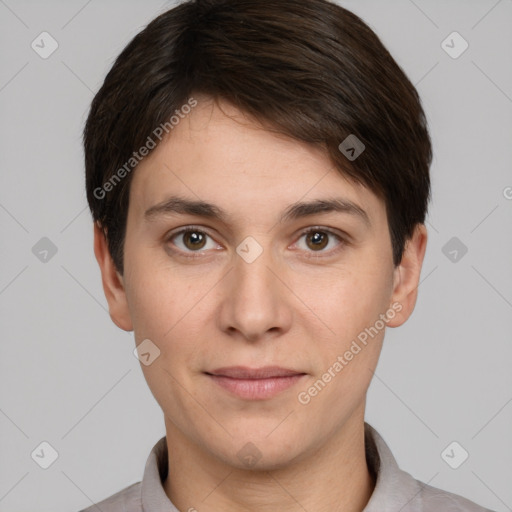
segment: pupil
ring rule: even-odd
[[[204,245],[204,239],[203,235],[198,233],[199,232],[190,232],[186,234],[186,243],[192,245],[192,248],[196,248],[201,247]],[[200,243],[203,242],[202,244]]]
[[[314,245],[312,246],[315,248],[319,248],[321,249],[325,247],[327,238],[324,233],[318,232],[314,232],[311,237],[310,239],[311,239]]]

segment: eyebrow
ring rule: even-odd
[[[370,219],[366,211],[352,201],[342,198],[332,198],[328,199],[318,199],[306,202],[300,202],[290,205],[283,213],[280,217],[279,222],[294,220],[318,214],[322,214],[336,212],[348,214],[360,219],[369,227],[371,226]],[[148,220],[152,220],[160,215],[181,214],[185,214],[203,217],[227,223],[229,216],[224,210],[213,204],[200,200],[191,200],[176,196],[172,196],[164,201],[151,207],[145,212],[144,217]]]

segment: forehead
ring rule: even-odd
[[[361,207],[371,216],[385,215],[383,202],[369,189],[346,178],[336,169],[324,150],[320,147],[296,140],[265,127],[228,103],[203,99],[198,101],[198,105],[176,125],[154,151],[139,164],[132,181],[130,195],[130,205],[140,213],[150,207],[166,200],[171,194],[221,205],[224,210],[236,212],[239,216],[282,212],[283,208],[293,203],[320,198],[341,197]]]

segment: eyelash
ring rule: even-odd
[[[328,235],[337,239],[339,243],[337,247],[328,251],[320,250],[322,251],[306,251],[309,255],[305,256],[308,258],[318,258],[318,256],[324,254],[331,256],[335,254],[342,249],[342,248],[347,242],[344,238],[331,230],[320,226],[315,226],[302,231],[297,241],[301,239],[302,237],[311,233],[320,232]],[[192,232],[196,233],[197,232],[210,238],[213,239],[208,233],[198,226],[190,226],[170,234],[166,239],[166,243],[172,242],[172,240],[178,236]],[[187,258],[199,258],[204,257],[205,250],[199,251],[190,251],[186,252],[179,249],[169,249],[174,253]]]

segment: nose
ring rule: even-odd
[[[265,249],[254,261],[249,262],[237,253],[234,257],[234,268],[227,275],[224,283],[218,319],[222,331],[233,337],[238,337],[250,342],[254,342],[267,338],[273,338],[281,335],[290,329],[293,315],[290,292],[285,283],[284,268],[281,263],[276,261],[269,249]]]

